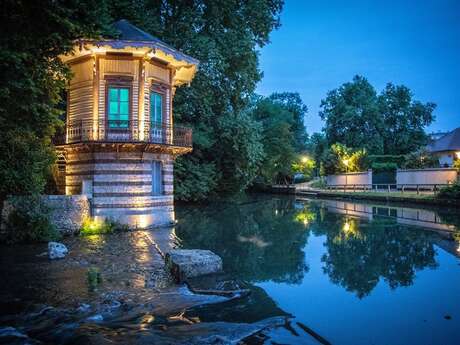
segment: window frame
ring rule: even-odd
[[[149,127],[151,130],[152,126],[152,116],[151,109],[152,111],[151,104],[151,98],[153,93],[157,93],[161,95],[162,97],[162,115],[161,128],[164,129],[167,124],[168,123],[167,118],[170,114],[167,114],[167,105],[166,107],[167,99],[167,94],[168,86],[162,83],[154,82],[151,86],[149,92]]]
[[[105,129],[106,133],[121,133],[129,133],[131,139],[132,134],[133,108],[133,78],[125,76],[105,76],[106,83],[105,88]],[[109,93],[111,88],[123,88],[128,89],[128,127],[124,128],[113,128],[109,127],[109,114],[110,108]]]
[[[151,174],[152,178],[151,186],[151,195],[154,196],[160,196],[164,195],[164,191],[163,172],[163,162],[160,160],[153,160],[151,164],[151,168],[152,170]],[[159,192],[155,194],[154,188],[155,184],[154,177],[154,172],[158,163],[159,169]]]

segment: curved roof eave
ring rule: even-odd
[[[114,49],[121,49],[129,47],[140,48],[149,48],[163,51],[165,54],[173,56],[176,60],[180,61],[184,61],[190,64],[199,66],[199,60],[196,59],[169,46],[164,43],[160,42],[148,41],[140,41],[108,39],[106,40],[83,40],[79,42],[84,43],[92,44],[98,46],[109,46]]]

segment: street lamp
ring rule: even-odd
[[[308,161],[308,157],[306,156],[302,156],[301,159],[302,164],[303,163],[307,163]]]
[[[343,163],[346,167],[346,172],[348,172],[349,160],[350,159],[343,159],[342,163],[343,161]]]

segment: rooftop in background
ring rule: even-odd
[[[427,146],[427,150],[430,152],[456,151],[460,151],[460,127],[444,135]]]

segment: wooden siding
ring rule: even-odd
[[[93,59],[88,60],[73,64],[70,66],[74,76],[70,82],[68,91],[69,103],[67,109],[67,113],[68,121],[83,120],[88,120],[92,119],[93,109]]]
[[[146,79],[154,79],[160,81],[169,85],[171,81],[170,80],[170,71],[168,68],[159,66],[151,63],[146,63],[145,66],[145,75]]]

